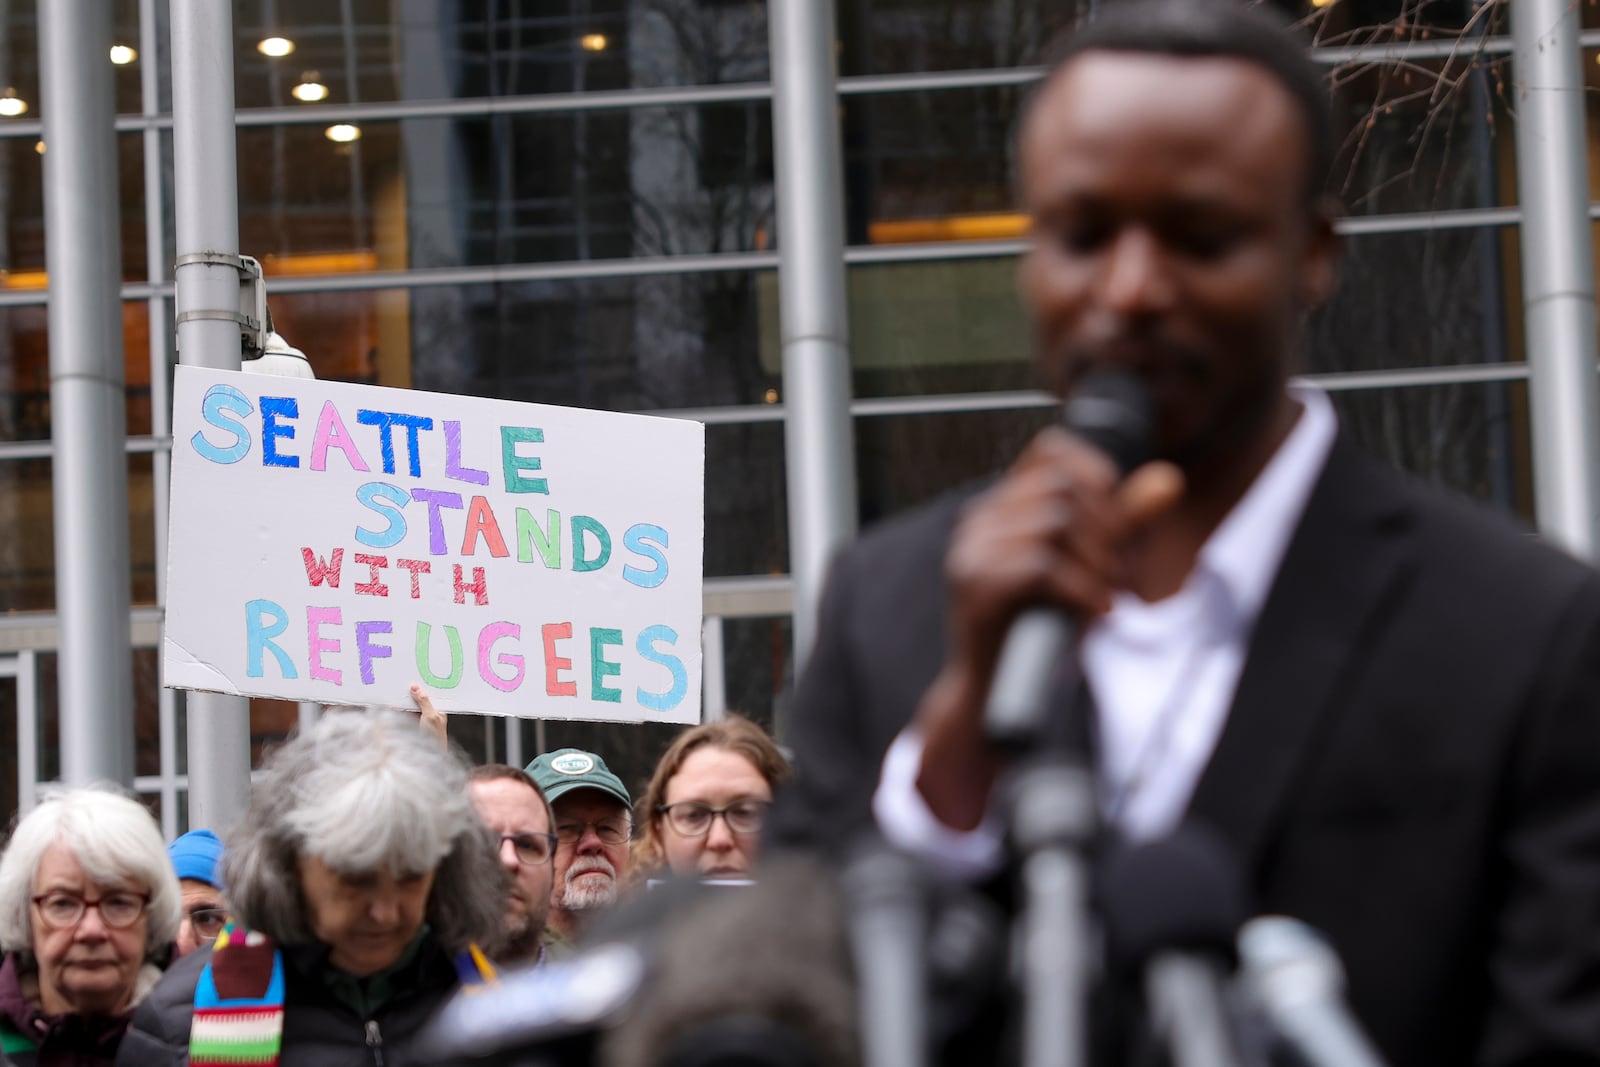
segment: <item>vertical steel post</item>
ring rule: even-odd
[[[1570,0],[1518,0],[1510,5],[1515,89],[1517,178],[1522,212],[1520,235],[1537,516],[1541,534],[1591,562],[1600,557],[1600,385],[1596,373],[1596,303],[1592,228],[1588,215],[1588,166],[1578,14]]]
[[[854,534],[857,525],[853,433],[849,408],[851,387],[844,245],[843,197],[833,0],[771,0],[769,15],[779,252],[780,299],[790,566],[794,581],[794,635],[796,664],[803,663],[814,640],[816,605],[832,551]]]
[[[153,519],[156,605],[165,611],[171,445],[170,391],[168,386],[171,316],[165,296],[153,295],[148,300],[151,430],[156,443],[152,455]],[[153,125],[142,132],[144,162],[147,278],[152,285],[167,281],[170,266],[165,245],[165,213],[161,131]],[[158,685],[158,738],[161,824],[164,836],[170,840],[180,833],[177,798],[177,693]],[[139,35],[141,114],[150,118],[160,114],[160,30],[157,0],[139,0]]]
[[[179,355],[183,364],[238,370],[241,364],[240,324],[228,316],[239,313],[239,272],[226,261],[238,255],[237,173],[231,5],[210,0],[170,0],[174,162],[174,190],[177,266],[174,273]],[[242,814],[249,798],[250,738],[248,702],[244,698],[192,692],[187,699],[189,825],[224,832]]]
[[[46,259],[49,276],[49,328],[57,610],[60,624],[59,683],[61,778],[72,785],[104,780],[132,784],[133,723],[125,395],[121,303],[121,251],[112,69],[108,56],[112,40],[111,9],[103,0],[38,0],[41,108],[46,153],[44,160]]]

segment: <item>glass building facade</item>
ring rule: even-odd
[[[722,704],[772,725],[796,671],[792,647],[769,30],[764,0],[242,0],[233,4],[241,251],[263,262],[277,330],[309,356],[320,378],[703,419],[707,426],[705,567],[710,658]],[[1331,390],[1343,424],[1374,453],[1528,519],[1533,513],[1507,5],[1461,0],[1311,0],[1281,6],[1308,24],[1339,94],[1337,180],[1347,252],[1338,296],[1308,323],[1303,373]],[[857,507],[865,525],[1002,466],[1053,411],[1033,379],[1028,329],[1012,283],[1023,230],[1013,199],[1013,141],[1018,114],[1051,34],[1087,14],[1096,0],[836,0]],[[51,435],[37,28],[33,3],[0,3],[0,730],[1,807],[13,808],[57,770]],[[115,64],[138,783],[172,832],[185,828],[183,699],[158,688],[160,478],[169,441],[163,404],[173,360],[173,180],[168,12],[165,0],[115,0],[114,54],[82,59]],[[666,728],[457,719],[452,734],[478,757],[529,758],[541,744],[593,746],[638,781],[668,738]],[[294,726],[295,704],[254,701],[251,733],[264,745]],[[1584,36],[1590,86],[1600,85],[1596,33]],[[1585,26],[1600,26],[1595,0],[1580,0]]]

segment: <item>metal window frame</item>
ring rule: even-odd
[[[166,278],[165,224],[160,161],[161,135],[172,128],[172,114],[158,110],[159,68],[153,61],[141,73],[141,113],[116,116],[117,131],[142,133],[146,189],[148,281],[122,286],[122,299],[149,302],[153,433],[126,439],[126,454],[152,453],[155,460],[157,607],[134,609],[135,622],[159,621],[165,597],[166,514],[163,478],[172,450],[166,391],[170,335],[165,323],[174,285]],[[482,98],[246,109],[238,112],[238,126],[250,128],[341,122],[553,114],[771,101],[771,83],[751,83]],[[747,252],[619,260],[474,266],[274,279],[277,293],[348,292],[555,280],[570,281],[777,268],[777,253]],[[1028,67],[844,77],[837,84],[842,97],[1021,86],[1038,80],[1044,68]],[[1528,379],[1528,366],[1522,363],[1414,368],[1310,376],[1304,380],[1330,390],[1364,390]],[[853,418],[1029,409],[1050,406],[1054,399],[1036,391],[855,399],[850,406]],[[1510,36],[1478,39],[1317,48],[1313,58],[1328,65],[1447,59],[1475,52],[1499,56],[1512,53]],[[793,586],[786,575],[707,579],[706,620],[788,614]],[[1520,224],[1522,211],[1514,207],[1340,219],[1339,232],[1353,236]],[[851,265],[1011,257],[1024,249],[1021,240],[848,248],[844,259]],[[172,691],[161,689],[161,772],[136,779],[136,789],[161,795],[163,831],[170,837],[177,833],[177,799],[187,783],[177,772],[176,716]],[[726,426],[783,420],[782,404],[650,412]],[[18,778],[31,806],[37,773],[37,717],[36,652],[0,655],[0,677],[18,677],[29,676],[28,693],[34,708],[32,774]],[[139,0],[140,51],[147,57],[160,55],[155,0]],[[0,442],[0,461],[52,457],[50,441]],[[44,291],[0,292],[0,307],[45,306]],[[4,123],[0,139],[38,138],[43,125],[37,121]],[[12,617],[15,625],[54,626],[54,612]],[[1600,48],[1600,30],[1580,34],[1583,49]],[[506,755],[522,746],[507,720]],[[19,715],[19,771],[25,749]],[[1590,205],[1590,219],[1600,218],[1599,203]]]

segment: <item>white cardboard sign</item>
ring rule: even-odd
[[[699,721],[705,427],[697,422],[180,366],[176,378],[164,673],[170,687],[329,703],[410,706],[409,685],[420,680],[441,709],[544,718],[690,723]]]

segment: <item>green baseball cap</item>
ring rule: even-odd
[[[563,748],[550,753],[542,754],[529,763],[525,769],[552,803],[565,794],[584,788],[597,789],[617,799],[626,807],[632,808],[632,800],[622,781],[610,771],[600,756],[575,748]]]

